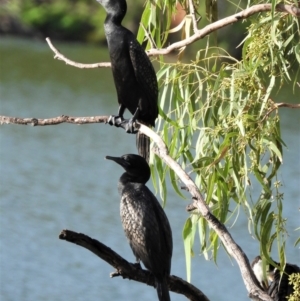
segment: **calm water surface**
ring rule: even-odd
[[[55,126],[43,127],[4,125],[0,126],[1,191],[0,208],[1,212],[0,227],[1,300],[16,301],[91,300],[157,300],[156,291],[150,287],[120,278],[109,279],[109,274],[114,269],[85,249],[58,239],[59,232],[65,228],[84,233],[101,241],[130,261],[134,258],[123,233],[119,216],[119,198],[116,185],[122,169],[111,162],[103,159],[107,155],[120,155],[131,152],[136,153],[134,135],[127,135],[121,130],[105,125],[91,125],[79,126],[63,124]],[[87,116],[117,113],[117,105],[110,69],[80,70],[53,59],[53,55],[45,43],[1,38],[1,115],[44,118],[62,115]],[[289,148],[285,150],[284,165],[280,172],[284,185],[285,201],[290,206],[284,210],[288,221],[289,236],[287,250],[288,260],[299,264],[299,249],[293,248],[297,233],[293,230],[299,226],[300,167],[299,162],[299,110],[281,109],[283,139]],[[202,290],[213,300],[223,301],[232,300],[248,300],[236,263],[232,263],[221,250],[217,268],[212,262],[206,262],[202,256],[196,255],[193,261],[192,283]],[[187,216],[185,209],[186,203],[170,190],[166,211],[173,229],[174,251],[172,266],[172,274],[185,278],[185,262],[181,231]],[[108,60],[107,51],[84,45],[59,45],[59,49],[70,58],[83,62],[95,62]],[[257,242],[247,234],[247,220],[241,219],[232,231],[233,236],[251,259],[259,252]],[[296,102],[296,97],[283,92],[281,101]],[[186,300],[183,296],[171,293],[172,301]]]

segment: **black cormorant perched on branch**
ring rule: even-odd
[[[300,267],[294,264],[286,263],[282,275],[280,271],[270,263],[267,269],[266,274],[270,281],[270,285],[265,286],[263,279],[263,267],[261,257],[257,256],[254,260],[251,265],[255,275],[258,280],[264,289],[268,294],[275,301],[286,301],[288,296],[289,296],[294,292],[293,285],[289,283],[289,275],[296,273],[300,273]],[[280,266],[280,264],[274,261],[276,265]]]
[[[154,195],[145,184],[150,179],[150,170],[149,166],[144,158],[138,155],[128,154],[121,157],[115,157],[107,156],[106,159],[112,160],[122,166],[125,170],[119,180],[118,187],[119,194],[121,195],[120,214],[123,227],[131,248],[138,262],[141,260],[146,268],[153,274],[155,278],[158,297],[160,301],[170,301],[167,279],[170,274],[173,243],[172,242],[172,234],[169,222],[167,216]]]
[[[118,98],[119,107],[118,116],[110,116],[109,124],[124,128],[126,132],[135,133],[133,125],[135,119],[148,126],[154,126],[158,113],[158,85],[155,71],[145,51],[137,41],[133,33],[121,25],[121,23],[127,11],[127,5],[125,0],[97,0],[104,8],[107,14],[104,25],[105,32],[110,56],[113,75]],[[150,144],[150,140],[147,136],[137,133],[137,146],[139,154],[149,161]],[[129,110],[133,116],[130,120],[125,120],[123,116],[125,109]]]

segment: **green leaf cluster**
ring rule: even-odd
[[[294,289],[294,293],[289,296],[288,301],[299,301],[300,299],[300,273],[294,273],[289,276],[289,284],[292,284]]]
[[[215,216],[223,223],[233,225],[240,212],[245,212],[249,221],[249,232],[254,234],[260,243],[261,251],[268,259],[274,240],[276,242],[280,259],[284,262],[284,253],[286,232],[285,227],[286,220],[282,215],[282,205],[283,195],[280,191],[281,184],[276,175],[282,163],[284,143],[281,138],[279,114],[272,97],[287,82],[296,81],[299,70],[299,25],[297,19],[287,14],[270,12],[259,14],[251,18],[248,25],[247,36],[243,42],[242,60],[238,61],[222,48],[210,46],[209,37],[205,48],[198,50],[191,62],[185,64],[179,58],[177,62],[170,62],[161,57],[159,59],[160,68],[157,74],[160,85],[160,114],[157,124],[157,129],[168,147],[170,156],[177,160],[190,175],[205,196],[206,202]],[[154,41],[159,48],[165,45],[170,27],[170,21],[177,2],[160,0],[148,2],[141,20],[143,25],[140,29],[138,37],[140,42],[147,41],[149,48]],[[200,252],[207,258],[211,255],[216,262],[220,243],[216,234],[201,216],[188,218],[183,231],[188,275],[190,275],[190,261],[193,254],[194,236],[198,228],[200,243]],[[180,183],[173,171],[163,166],[160,159],[154,158],[152,168],[154,181],[159,188],[164,202],[167,194],[165,179],[169,177],[175,191],[182,197]],[[188,6],[187,2],[181,0],[182,6]],[[253,190],[261,192],[255,194]]]

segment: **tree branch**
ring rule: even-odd
[[[121,276],[125,279],[134,280],[155,287],[155,281],[153,275],[148,271],[142,269],[135,264],[130,263],[123,258],[118,254],[108,247],[102,243],[84,234],[78,233],[68,230],[64,230],[60,233],[59,238],[78,245],[87,249],[105,261],[116,269],[116,272],[111,273],[111,277],[117,276]],[[168,280],[168,284],[170,291],[186,296],[189,300],[194,301],[210,301],[201,291],[191,284],[178,277],[171,275]]]
[[[79,125],[83,124],[102,123],[107,123],[109,116],[103,116],[81,117],[75,117],[63,115],[56,117],[47,119],[27,118],[14,117],[4,116],[0,116],[0,124],[10,124],[27,125],[38,126],[55,125],[63,123],[70,123]]]
[[[289,108],[293,108],[298,109],[300,108],[300,104],[296,104],[284,103],[274,103],[275,107],[278,108],[282,107]]]
[[[194,34],[191,36],[181,41],[174,43],[165,48],[159,49],[153,48],[147,51],[148,56],[152,56],[165,55],[170,53],[181,48],[191,44],[203,38],[213,32],[219,29],[247,18],[259,12],[272,11],[272,4],[261,4],[255,5],[244,10],[231,16],[222,19],[210,24],[199,30],[196,26],[197,22],[196,19],[193,5],[190,4],[190,10],[191,16],[193,20],[193,26]],[[99,68],[103,67],[107,68],[112,66],[110,62],[106,62],[91,64],[84,64],[72,61],[66,57],[58,50],[54,47],[50,39],[46,37],[46,40],[50,48],[55,54],[54,59],[62,60],[68,65],[83,69],[86,68]],[[300,17],[300,8],[292,5],[287,5],[282,3],[278,3],[275,8],[276,11],[290,14],[296,17]]]

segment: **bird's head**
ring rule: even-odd
[[[126,13],[127,9],[127,7],[126,0],[97,0],[97,2],[101,4],[105,10],[108,15],[112,16],[117,20],[122,21]]]
[[[135,182],[142,183],[146,183],[149,179],[151,174],[150,172],[150,168],[146,160],[142,157],[138,155],[132,154],[127,154],[120,157],[118,157],[106,156],[106,159],[114,161],[120,165],[125,169],[127,177],[131,180]]]
[[[268,282],[267,277],[268,279],[268,273],[267,269],[266,264],[262,259],[261,256],[256,256],[253,261],[252,260],[251,266],[256,277],[258,281],[264,290],[267,290],[268,288]]]

